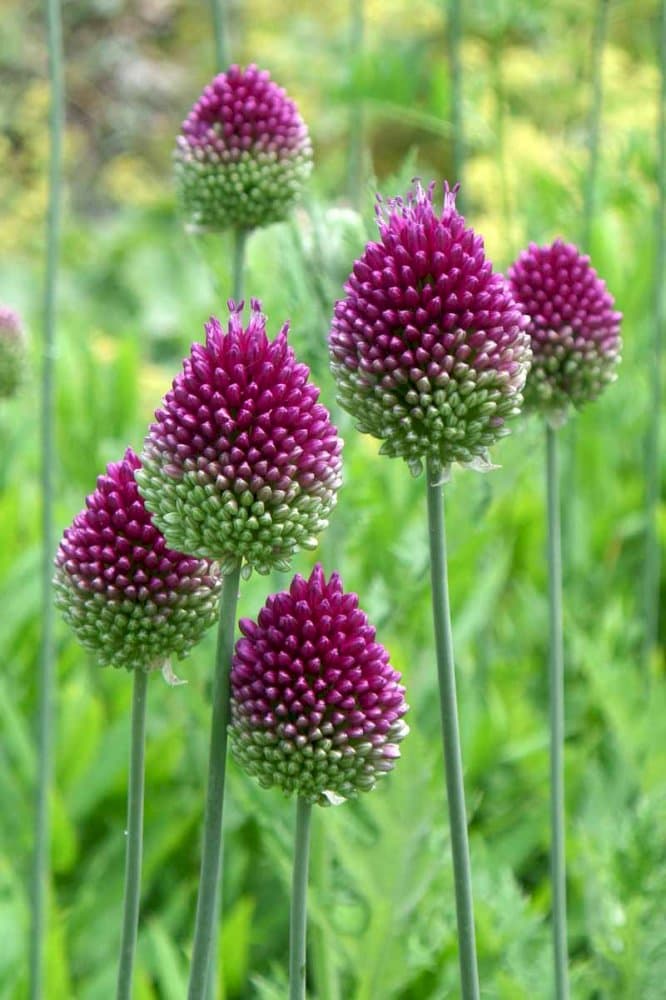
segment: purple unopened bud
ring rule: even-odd
[[[245,229],[267,225],[285,218],[299,197],[312,168],[312,149],[308,132],[295,104],[265,71],[251,65],[244,69],[235,66],[212,79],[183,124],[174,155],[177,187],[187,224],[195,230],[223,230],[230,227]]]
[[[26,353],[25,336],[20,318],[17,312],[10,307],[0,304],[0,398],[9,398],[15,395],[23,380],[26,364]]]
[[[455,208],[455,190],[446,186],[442,212],[433,207],[434,183],[425,191],[418,182],[405,200],[398,198],[378,205],[379,240],[368,244],[345,285],[346,297],[337,303],[330,335],[331,367],[337,382],[340,404],[354,416],[359,429],[382,440],[382,453],[406,459],[414,473],[420,472],[423,460],[429,458],[435,471],[447,469],[452,463],[486,464],[488,447],[508,432],[507,420],[519,413],[530,356],[529,339],[524,331],[526,321],[502,275],[493,272],[482,242]]]
[[[525,390],[526,407],[544,414],[555,424],[561,423],[571,405],[577,408],[597,398],[607,384],[615,380],[621,347],[619,328],[622,314],[614,310],[614,300],[592,266],[589,257],[580,253],[576,246],[556,240],[553,244],[541,247],[531,243],[509,270],[509,278],[513,292],[530,321],[528,332],[531,339],[533,359]]]
[[[313,803],[328,805],[372,789],[379,778],[392,769],[399,754],[398,744],[409,731],[402,718],[407,710],[400,674],[391,667],[386,649],[379,644],[355,593],[344,593],[339,575],[333,573],[327,583],[319,564],[307,580],[297,574],[288,590],[269,597],[257,620],[242,619],[240,626],[243,636],[236,644],[231,676],[232,698],[231,749],[239,763],[265,787],[278,786],[288,794],[294,793]]]
[[[135,476],[141,462],[129,448],[121,462],[109,464],[106,473],[98,478],[96,490],[86,499],[86,508],[76,516],[72,525],[65,530],[56,558],[56,603],[81,643],[96,653],[101,665],[147,670],[162,669],[172,656],[184,657],[216,620],[222,579],[215,564],[169,549],[153,522],[138,492]]]
[[[288,569],[292,553],[300,548],[313,549],[337,498],[341,477],[341,441],[325,407],[318,402],[319,389],[309,381],[309,368],[298,362],[287,341],[288,325],[284,325],[272,342],[266,335],[266,320],[257,301],[253,301],[247,328],[242,321],[243,304],[229,303],[230,317],[226,333],[215,317],[206,325],[206,344],[194,344],[160,409],[146,439],[138,481],[145,502],[171,546],[218,560],[226,573],[242,561],[263,574],[273,568]]]

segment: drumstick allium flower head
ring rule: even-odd
[[[285,570],[297,548],[313,549],[336,501],[341,478],[341,441],[325,407],[318,402],[319,389],[309,381],[309,368],[298,362],[287,340],[287,323],[270,342],[259,301],[253,300],[247,328],[242,325],[242,304],[229,303],[230,317],[226,332],[215,317],[206,325],[206,345],[195,343],[157,414],[145,443],[138,480],[145,503],[170,544],[199,556],[217,559],[226,573],[242,562],[264,574],[273,567]]]
[[[86,507],[65,531],[57,553],[55,578],[56,602],[81,644],[96,653],[101,665],[149,670],[167,668],[170,656],[184,657],[216,620],[222,579],[215,564],[169,549],[163,536],[158,532],[140,496],[134,479],[141,462],[130,448],[122,461],[109,464],[105,474],[98,477],[96,490],[86,499]]]
[[[21,321],[17,312],[10,307],[0,304],[0,399],[13,397],[20,386],[23,379],[26,362],[26,353],[25,336]]]
[[[525,390],[526,408],[543,413],[555,424],[563,422],[571,406],[578,408],[597,398],[607,384],[615,380],[621,347],[619,331],[622,314],[614,309],[614,299],[592,266],[589,257],[580,253],[576,246],[557,239],[553,244],[540,247],[531,243],[508,271],[513,293],[529,318],[528,332],[531,339],[533,359]]]
[[[456,191],[446,185],[442,212],[433,205],[434,183],[426,191],[418,182],[407,197],[378,203],[379,240],[368,244],[345,285],[345,298],[337,303],[329,340],[332,371],[337,382],[340,404],[355,417],[358,429],[381,439],[383,454],[404,458],[414,473],[420,472],[425,458],[430,458],[434,470],[446,470],[454,462],[483,466],[488,463],[487,448],[509,431],[507,421],[519,412],[530,356],[527,323],[506,282],[485,257],[483,239],[467,226],[455,206]]]
[[[251,64],[245,69],[235,66],[214,78],[194,105],[182,126],[174,156],[177,189],[187,225],[195,230],[249,229],[283,220],[297,201],[312,169],[312,149],[308,130],[295,104],[265,71]]]
[[[379,777],[391,770],[400,755],[398,745],[409,730],[402,718],[407,710],[400,674],[391,667],[386,649],[376,641],[375,630],[359,607],[357,595],[343,592],[340,578],[335,572],[327,582],[319,564],[307,580],[297,574],[287,591],[270,596],[256,620],[242,619],[240,625],[242,637],[236,644],[231,676],[232,698],[231,748],[238,762],[265,787],[277,786],[312,803],[328,805],[372,789]]]

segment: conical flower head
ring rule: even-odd
[[[101,665],[146,670],[163,669],[169,677],[169,657],[183,658],[217,619],[221,580],[217,566],[168,548],[164,538],[155,527],[138,491],[135,475],[141,463],[130,448],[122,461],[109,464],[105,474],[98,477],[96,490],[86,499],[86,507],[65,531],[56,556],[56,603],[81,643],[96,654]]]
[[[355,417],[358,429],[383,440],[382,453],[404,458],[416,474],[421,470],[423,459],[429,458],[435,470],[446,470],[453,462],[485,464],[489,445],[508,432],[507,420],[519,412],[530,355],[525,320],[502,275],[495,273],[485,256],[483,243],[455,209],[455,193],[446,186],[442,213],[433,206],[433,185],[426,191],[418,183],[406,198],[378,204],[379,241],[369,243],[345,285],[346,297],[337,303],[329,341],[332,370],[338,385],[340,404]]]
[[[531,339],[533,359],[525,390],[526,407],[544,414],[555,424],[562,422],[570,406],[579,407],[597,398],[605,386],[616,378],[616,367],[620,359],[621,342],[619,332],[621,313],[614,310],[614,300],[592,266],[589,257],[580,253],[576,246],[557,240],[550,245],[540,247],[531,243],[509,270],[509,278],[513,292],[529,319],[528,333]]]
[[[183,124],[174,155],[177,189],[187,224],[195,230],[249,229],[279,221],[285,218],[299,197],[312,169],[312,148],[307,128],[294,103],[265,71],[251,65],[244,69],[234,66],[213,79],[194,106]]]
[[[0,304],[0,398],[9,398],[15,395],[23,380],[26,361],[25,336],[19,315],[12,308]]]
[[[399,754],[398,744],[409,731],[402,718],[407,710],[400,674],[391,667],[386,649],[375,640],[375,631],[358,605],[357,595],[343,592],[339,576],[334,572],[327,583],[321,566],[316,566],[308,580],[297,575],[288,590],[269,597],[257,620],[240,620],[241,637],[236,645],[231,675],[232,696],[230,736],[232,751],[242,767],[265,787],[276,786],[323,806],[372,790],[378,778],[392,769]]]
[[[249,324],[243,328],[242,306],[229,302],[230,318],[226,333],[215,317],[206,325],[206,345],[195,344],[160,408],[145,443],[141,469],[137,477],[145,502],[171,546],[219,560],[225,573],[242,561],[264,574],[272,568],[287,569],[294,550],[316,548],[316,537],[327,525],[327,518],[336,501],[341,478],[341,441],[325,407],[318,403],[319,391],[309,380],[309,369],[298,362],[287,341],[288,325],[284,325],[272,342],[266,335],[266,320],[257,301],[253,301]]]

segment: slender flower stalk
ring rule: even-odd
[[[459,959],[463,1000],[476,1000],[480,997],[476,952],[471,873],[468,841],[462,759],[460,742],[453,646],[448,587],[446,540],[443,493],[440,473],[429,463],[426,471],[432,599],[444,757],[452,850],[459,946]]]
[[[127,841],[124,898],[122,934],[116,996],[118,1000],[130,1000],[132,993],[132,979],[139,915],[142,857],[144,800],[144,786],[145,726],[148,672],[142,669],[135,669],[134,675],[131,732],[130,768],[127,813]]]
[[[229,688],[240,577],[240,560],[237,566],[227,574],[224,581],[219,623],[214,679],[207,793],[204,820],[204,835],[193,950],[188,993],[189,1000],[198,1000],[204,995],[216,923],[217,900],[220,889],[222,831],[227,751],[227,732],[230,716],[230,701]]]
[[[364,112],[362,96],[355,94],[350,106],[349,119],[348,168],[348,194],[351,205],[358,210],[362,201],[363,178]],[[361,63],[363,52],[364,30],[364,0],[350,0],[350,65],[356,70]]]
[[[62,172],[62,150],[64,123],[64,81],[60,0],[45,0],[48,40],[50,86],[51,90],[49,126],[50,139],[48,208],[46,242],[46,265],[43,310],[43,344],[40,424],[41,434],[42,552],[41,581],[42,630],[38,685],[37,742],[37,779],[34,848],[32,871],[32,907],[29,986],[31,1000],[41,1000],[44,993],[44,947],[47,930],[46,908],[50,863],[50,820],[49,795],[52,776],[54,653],[51,578],[54,541],[53,503],[55,453],[54,427],[55,423],[54,366],[56,331],[56,302],[60,231]]]
[[[660,493],[660,446],[662,411],[662,375],[664,328],[666,324],[666,1],[662,0],[660,7],[660,63],[661,83],[659,99],[658,130],[658,201],[656,217],[657,231],[657,243],[655,263],[655,324],[650,363],[651,379],[651,401],[646,453],[646,547],[644,569],[645,640],[645,661],[649,664],[653,650],[657,647],[659,638],[659,598],[661,557],[658,534],[657,517]]]
[[[448,15],[447,34],[451,89],[451,130],[453,175],[464,189],[465,151],[462,87],[461,45],[462,35],[462,7],[461,0],[448,0]],[[459,207],[463,211],[464,202],[459,195]]]
[[[228,37],[229,33],[229,20],[227,16],[227,0],[209,0],[210,4],[215,46],[216,65],[218,72],[222,72],[226,68],[229,63],[229,41]]]
[[[610,0],[597,0],[595,19],[591,50],[591,91],[592,95],[587,126],[587,141],[588,161],[584,181],[581,238],[581,246],[584,252],[590,253],[593,227],[597,209],[597,195],[599,164],[599,141],[603,102],[603,58],[606,39]],[[574,421],[565,429],[565,445],[563,471],[565,503],[563,509],[563,533],[566,558],[565,565],[576,564],[579,548],[576,541],[577,521],[576,514],[577,442],[578,428]]]
[[[550,794],[551,828],[550,863],[552,891],[552,914],[555,991],[556,1000],[565,1000],[569,997],[567,931],[564,778],[564,685],[561,542],[558,451],[558,431],[546,424],[546,481],[548,537],[549,623],[550,658],[549,663],[550,751]]]
[[[290,919],[289,995],[289,1000],[305,1000],[306,992],[307,891],[310,844],[311,814],[312,806],[308,800],[299,796],[297,800],[292,889]]]

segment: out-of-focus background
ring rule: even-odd
[[[663,644],[643,659],[644,461],[654,317],[654,279],[658,84],[656,2],[618,0],[609,5],[591,255],[624,312],[624,358],[617,383],[576,419],[575,447],[566,431],[565,503],[567,704],[566,758],[572,991],[577,1000],[658,1000],[666,983],[666,709]],[[179,124],[215,69],[209,6],[201,0],[70,0],[64,5],[67,99],[66,176],[57,355],[58,533],[69,523],[107,462],[140,445],[152,412],[210,313],[223,311],[229,292],[228,247],[223,239],[186,237],[174,206],[170,158]],[[322,1000],[422,1000],[457,996],[456,934],[431,636],[424,488],[399,461],[385,459],[342,418],[346,482],[322,557],[360,597],[408,684],[411,732],[398,767],[377,791],[360,802],[316,813],[311,893],[311,995]],[[528,420],[493,451],[500,469],[486,476],[457,470],[447,494],[452,596],[483,996],[500,1000],[550,996],[545,565],[542,426]],[[273,331],[290,316],[294,348],[311,363],[328,406],[335,403],[325,355],[329,316],[353,260],[373,228],[373,192],[402,193],[412,177],[453,181],[450,70],[447,54],[447,3],[367,0],[362,55],[350,50],[350,4],[249,1],[229,5],[232,57],[265,65],[299,103],[313,136],[317,164],[308,202],[289,222],[251,237],[247,292],[262,299]],[[0,405],[0,999],[19,1000],[27,995],[28,872],[32,838],[33,726],[39,633],[38,371],[46,189],[48,90],[42,9],[31,0],[3,0],[0,40],[0,300],[21,310],[30,335],[32,372],[18,400]],[[464,209],[498,268],[505,268],[528,240],[583,239],[596,3],[477,0],[463,4]],[[125,673],[99,670],[59,621],[48,997],[104,1000],[112,995],[119,934],[131,680]],[[180,1000],[184,996],[198,876],[213,635],[177,670],[189,684],[170,690],[157,676],[150,682],[144,880],[136,997]],[[284,998],[293,803],[255,786],[232,765],[226,819],[223,961],[219,998]],[[255,577],[242,589],[241,614],[255,614],[266,595],[267,580]],[[354,185],[351,131],[362,120],[363,185]],[[294,567],[305,572],[313,558],[300,556]]]

